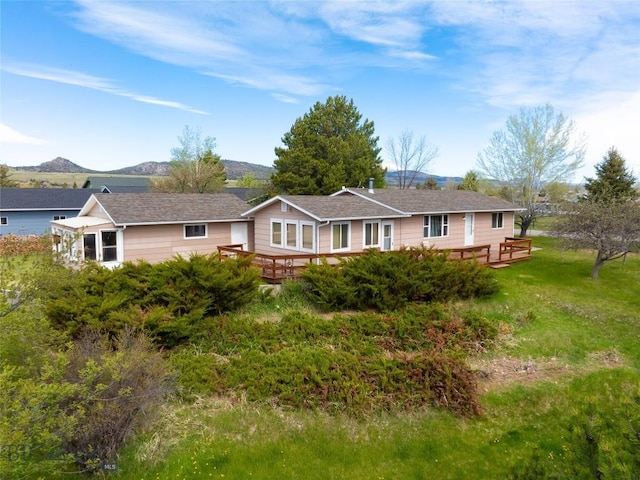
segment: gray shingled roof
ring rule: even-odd
[[[456,190],[380,189],[371,193],[366,189],[348,189],[343,193],[341,192],[335,196],[347,196],[351,193],[365,197],[405,213],[414,214],[496,211],[514,211],[521,209],[515,205],[502,199],[485,195],[474,191]]]
[[[148,187],[150,183],[150,178],[142,176],[119,176],[88,176],[82,187],[85,188],[97,188],[99,189],[106,185],[112,187],[122,187],[129,186]]]
[[[16,188],[2,187],[0,190],[0,210],[5,211],[32,211],[55,210],[80,210],[85,204],[92,194],[101,192],[97,189],[44,188]]]
[[[328,196],[294,195],[283,195],[279,197],[303,211],[310,214],[319,221],[340,220],[388,217],[398,217],[407,216],[394,210],[354,195]]]
[[[193,222],[212,222],[232,220],[246,220],[240,215],[251,206],[234,195],[226,193],[214,194],[179,194],[157,193],[112,193],[110,194],[94,194],[95,198],[104,209],[116,225],[184,223]]]

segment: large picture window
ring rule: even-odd
[[[195,224],[193,225],[184,225],[184,234],[185,238],[207,238],[207,231],[206,224]]]
[[[492,228],[495,229],[502,229],[504,224],[504,216],[502,212],[495,212],[497,213],[492,213]]]
[[[332,224],[332,251],[348,251],[350,248],[350,223],[346,222],[344,223],[336,223]]]
[[[448,220],[448,215],[433,215],[424,217],[424,225],[423,234],[424,238],[441,237],[448,236],[448,228],[449,224]]]

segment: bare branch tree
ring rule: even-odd
[[[387,149],[391,158],[395,165],[399,189],[408,189],[414,186],[419,174],[424,172],[431,161],[439,155],[439,151],[438,147],[428,142],[425,135],[415,139],[412,131],[404,130],[397,139],[390,138],[387,143]]]

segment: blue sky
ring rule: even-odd
[[[575,121],[577,130],[588,137],[586,164],[574,180],[594,175],[593,165],[600,161],[610,146],[616,146],[636,175],[640,175],[640,1],[465,1],[405,2],[343,1],[339,2],[197,1],[0,1],[1,32],[0,101],[0,162],[13,166],[36,165],[60,156],[88,168],[106,171],[149,161],[167,161],[185,125],[201,129],[202,135],[216,137],[216,152],[226,159],[271,165],[283,134],[317,102],[337,94],[352,99],[363,117],[374,121],[384,161],[389,162],[385,144],[407,130],[437,146],[441,154],[429,165],[430,174],[460,176],[476,166],[477,157],[495,130],[503,127],[508,116],[523,106],[550,104]]]

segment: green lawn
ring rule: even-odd
[[[482,418],[459,418],[445,412],[432,410],[370,414],[362,418],[282,408],[248,402],[243,398],[201,398],[192,403],[177,402],[162,412],[156,425],[130,444],[119,459],[119,472],[107,475],[114,479],[357,479],[505,479],[518,467],[522,478],[537,478],[535,468],[561,469],[570,460],[584,468],[573,476],[553,478],[596,478],[589,475],[589,434],[600,446],[600,464],[607,478],[640,478],[639,444],[633,440],[632,429],[640,430],[640,257],[636,255],[604,266],[597,282],[589,277],[594,255],[586,252],[564,252],[556,249],[551,238],[534,238],[534,259],[496,271],[503,289],[492,298],[458,303],[455,307],[461,311],[480,311],[497,323],[502,333],[497,346],[468,360],[486,373],[480,379],[484,412]],[[272,310],[259,312],[272,322],[287,305],[274,302]],[[524,464],[536,453],[538,462]]]

